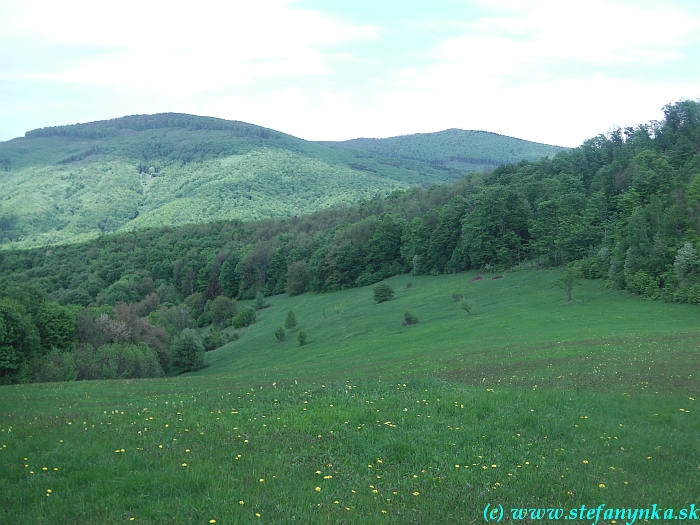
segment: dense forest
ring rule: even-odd
[[[534,160],[562,149],[489,133],[454,130],[447,132],[379,140],[382,151],[340,143],[319,143],[307,141],[280,132],[241,122],[171,113],[152,115],[139,115],[90,123],[43,128],[27,132],[24,137],[0,143],[0,182],[4,191],[0,193],[0,249],[23,249],[85,241],[102,235],[136,229],[230,220],[255,220],[264,218],[298,216],[336,205],[385,196],[394,190],[453,182],[466,173],[524,158]],[[400,151],[408,145],[413,154],[407,156]],[[458,150],[461,160],[453,160]]]
[[[0,252],[0,382],[159,375],[201,366],[204,347],[213,348],[236,336],[232,329],[255,321],[255,308],[238,309],[237,300],[257,298],[256,309],[265,307],[265,296],[285,293],[326,292],[368,285],[398,273],[437,274],[482,269],[504,271],[532,268],[565,267],[572,277],[602,278],[610,288],[624,289],[643,298],[700,304],[700,102],[682,101],[664,107],[664,120],[610,132],[585,141],[580,147],[538,160],[502,165],[490,172],[468,174],[453,184],[393,191],[388,197],[336,206],[305,216],[245,222],[226,221],[109,235],[84,243],[29,250]]]

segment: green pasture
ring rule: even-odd
[[[484,506],[562,508],[598,507],[697,507],[700,482],[700,438],[697,307],[648,301],[604,290],[601,282],[584,280],[574,291],[574,304],[563,304],[566,295],[551,284],[559,274],[549,271],[507,273],[503,278],[471,282],[475,274],[428,277],[401,276],[384,281],[396,290],[393,301],[375,304],[370,287],[323,295],[276,296],[251,327],[241,330],[239,340],[208,354],[209,367],[197,373],[164,379],[23,385],[0,387],[0,523],[221,523],[483,523]],[[292,309],[299,323],[279,344],[273,333]],[[468,315],[451,296],[458,293],[475,304]],[[401,326],[406,310],[420,319],[417,325]],[[308,332],[308,344],[300,347],[295,338],[301,328]]]

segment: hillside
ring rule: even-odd
[[[391,158],[411,159],[466,172],[487,170],[508,163],[516,163],[522,160],[534,161],[546,156],[552,157],[561,151],[565,151],[569,148],[541,144],[483,131],[451,129],[440,132],[416,134],[379,139],[373,138],[361,138],[338,142],[323,142],[325,144],[352,149]]]
[[[508,509],[552,508],[563,513],[605,505],[604,510],[657,507],[687,510],[696,493],[700,448],[698,441],[697,314],[695,307],[646,301],[605,290],[600,281],[588,281],[575,291],[576,303],[563,305],[564,293],[551,284],[560,271],[512,272],[497,280],[492,273],[441,276],[397,277],[385,281],[397,291],[393,301],[375,304],[370,286],[331,294],[275,297],[253,325],[241,331],[239,340],[208,354],[209,367],[194,374],[144,380],[70,382],[0,387],[0,521],[10,523],[248,523],[445,524],[477,522],[494,501]],[[292,309],[299,324],[279,344],[272,333]],[[473,310],[467,315],[451,297],[457,291],[474,302]],[[406,309],[420,318],[417,325],[401,326]],[[301,329],[308,331],[308,343],[300,347],[295,338]]]
[[[449,159],[414,159],[310,142],[266,128],[240,122],[178,114],[136,115],[107,121],[39,129],[27,132],[25,137],[0,143],[0,248],[25,248],[85,240],[107,232],[233,219],[244,220],[302,215],[340,203],[356,202],[415,185],[426,187],[455,180],[467,171],[485,166],[461,166]],[[470,151],[468,139],[458,143],[464,157],[487,156],[491,165],[514,160],[512,147],[496,143],[487,154],[481,142],[476,153]],[[432,140],[430,134],[415,139],[419,142]],[[557,149],[543,150],[543,154],[553,154]],[[505,142],[525,142],[501,137]]]

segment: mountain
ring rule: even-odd
[[[456,130],[388,139],[359,139],[342,143],[315,143],[248,123],[173,113],[138,115],[103,121],[37,129],[26,133],[24,137],[0,143],[0,248],[26,248],[86,240],[107,232],[229,219],[254,219],[300,215],[345,202],[354,202],[415,185],[426,187],[455,180],[468,171],[520,160],[522,151],[531,156],[553,155],[562,148],[545,146],[492,134]]]
[[[328,145],[352,149],[390,158],[409,159],[467,172],[491,169],[506,163],[516,163],[523,159],[534,161],[546,156],[552,157],[560,151],[566,151],[568,148],[537,143],[483,131],[449,129],[444,131],[433,133],[423,133],[379,139],[373,138],[361,138],[338,142],[322,142]]]

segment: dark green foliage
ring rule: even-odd
[[[7,299],[0,299],[0,382],[12,382],[11,376],[18,372],[22,364],[40,353],[40,338],[36,327],[32,324],[31,319],[20,304]]]
[[[284,327],[290,330],[294,329],[297,325],[297,322],[296,317],[293,311],[289,311],[287,314],[284,325]]]
[[[222,295],[213,300],[210,305],[209,310],[211,317],[211,321],[215,324],[224,326],[230,324],[231,320],[238,312],[238,305],[236,299],[230,299],[227,297]]]
[[[380,284],[375,287],[373,292],[374,300],[378,303],[386,302],[392,299],[395,292],[392,287],[386,284]]]
[[[285,334],[284,328],[280,325],[275,331],[274,335],[278,343],[284,341],[286,337]]]
[[[171,345],[170,350],[173,365],[177,370],[181,372],[198,370],[204,367],[204,357],[205,349],[196,331],[191,329],[184,329],[175,339]]]
[[[573,289],[577,282],[577,274],[573,269],[567,268],[562,276],[554,282],[554,285],[562,289],[566,292],[567,296],[567,303],[571,303],[573,299],[572,298],[572,293]]]
[[[309,280],[306,260],[297,261],[289,265],[286,277],[286,292],[290,295],[294,296],[308,291],[309,287]]]
[[[225,341],[222,333],[217,331],[218,332],[211,332],[205,336],[202,340],[203,345],[206,352],[208,352],[219,348],[225,344]]]
[[[302,329],[302,330],[299,331],[297,338],[297,340],[300,346],[304,346],[307,342],[307,335],[306,331]]]
[[[455,292],[452,293],[452,298],[454,302],[459,302],[463,300],[463,295]]]
[[[242,328],[250,325],[254,323],[256,319],[257,315],[255,309],[251,307],[243,307],[238,313],[232,320],[232,324],[234,328]]]
[[[413,314],[410,312],[405,312],[404,317],[403,323],[401,323],[405,326],[412,325],[420,323],[419,322],[418,318]]]

